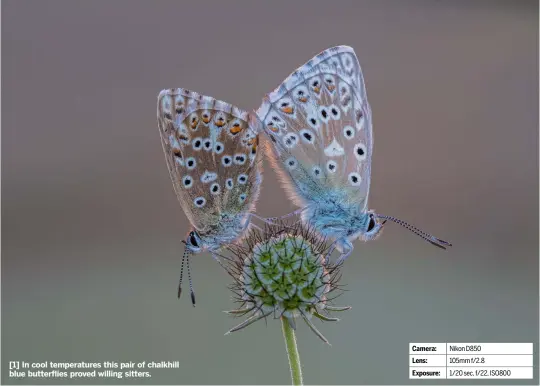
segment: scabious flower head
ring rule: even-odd
[[[239,316],[249,316],[247,320],[230,330],[229,333],[243,328],[260,319],[272,316],[276,319],[283,316],[295,330],[297,318],[302,318],[320,339],[327,343],[326,339],[315,327],[312,321],[313,316],[326,321],[335,321],[339,319],[328,317],[328,311],[344,311],[351,307],[335,307],[329,304],[336,297],[332,293],[340,289],[338,282],[341,276],[339,272],[340,267],[327,262],[328,244],[311,229],[305,227],[299,223],[289,226],[283,223],[266,226],[264,231],[252,230],[247,238],[246,245],[235,245],[227,247],[233,256],[226,268],[235,281],[230,288],[235,295],[235,300],[241,304],[239,309],[227,312]]]

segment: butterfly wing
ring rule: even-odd
[[[281,178],[290,196],[300,207],[310,201],[316,201],[322,197],[333,197],[357,205],[362,209],[366,208],[370,185],[371,159],[373,145],[371,117],[371,111],[368,101],[363,77],[358,60],[352,47],[339,46],[325,50],[292,73],[278,88],[265,97],[257,113],[263,124],[263,129],[270,139],[271,161],[279,172]]]
[[[253,210],[260,191],[261,173],[261,164],[258,155],[258,131],[261,125],[254,115],[222,101],[184,89],[179,88],[162,90],[158,97],[157,120],[166,161],[175,192],[186,215],[196,230],[203,230],[219,223],[222,214],[233,215]]]

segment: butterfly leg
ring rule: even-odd
[[[223,263],[219,258],[216,252],[215,251],[211,251],[212,258],[224,269],[227,270]]]
[[[345,261],[349,256],[352,252],[354,248],[353,244],[347,239],[340,239],[337,246],[339,251],[340,249],[342,254],[341,254],[339,258],[336,260],[336,264],[338,265]]]
[[[264,222],[265,223],[272,225],[276,225],[275,224],[272,220],[277,218],[265,218],[261,217],[254,213],[249,213],[249,216],[260,220]],[[255,226],[255,224],[251,224],[254,226]],[[259,228],[260,230],[260,227],[256,227]]]
[[[282,216],[278,217],[271,217],[265,219],[267,220],[273,221],[278,220],[282,220],[293,216],[298,215],[308,208],[308,206],[303,207],[305,208],[300,208],[292,212]]]

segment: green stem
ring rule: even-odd
[[[303,385],[302,377],[302,373],[299,355],[296,342],[295,333],[291,327],[286,317],[281,317],[283,333],[285,340],[288,357],[293,385]]]

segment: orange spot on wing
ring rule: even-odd
[[[232,125],[234,126],[230,128],[230,133],[235,135],[239,133],[241,130],[242,132],[242,127],[238,124],[234,124],[236,125]]]
[[[276,127],[272,125],[273,126],[269,126],[269,128],[272,132],[277,133],[279,133],[279,129]]]
[[[195,129],[197,126],[199,122],[198,118],[197,117],[193,117],[190,123],[190,125],[191,129]]]
[[[336,88],[335,85],[330,85],[332,84],[328,85],[327,86],[328,90],[331,91],[332,91]]]
[[[203,114],[202,121],[206,124],[208,124],[210,120],[210,116],[206,114],[204,116]]]
[[[298,98],[300,102],[305,102],[303,103],[307,102],[308,98],[306,97],[300,97]]]
[[[225,120],[221,119],[218,119],[216,122],[216,126],[221,127],[223,127],[225,124]]]
[[[258,135],[254,138],[252,138],[253,145],[252,148],[252,153],[255,154],[259,144],[259,135]],[[250,144],[251,146],[251,143]]]
[[[318,94],[319,94],[320,90],[320,87],[313,87],[314,92]]]
[[[282,111],[287,114],[292,114],[294,110],[292,106],[289,106],[281,108],[281,112]]]
[[[173,148],[172,150],[174,155],[179,158],[183,158],[183,156],[181,150],[178,148]]]

